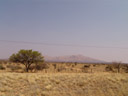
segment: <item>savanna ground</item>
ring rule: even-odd
[[[44,65],[40,65],[35,69],[34,64],[32,67],[31,65],[31,70],[27,74],[24,70],[24,66],[21,64],[17,64],[6,62],[2,63],[1,62],[0,73],[0,96],[128,96],[128,72],[127,74],[128,69],[127,65],[124,64],[119,66],[115,65],[101,64],[88,64],[68,63],[47,63]]]

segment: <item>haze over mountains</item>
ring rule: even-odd
[[[45,58],[45,61],[50,62],[73,62],[86,63],[105,63],[105,61],[100,60],[89,57],[81,55],[71,55],[69,56],[61,56],[55,57],[47,56],[43,57]]]

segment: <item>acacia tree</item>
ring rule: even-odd
[[[39,62],[44,62],[44,58],[41,53],[37,52],[39,51],[27,50],[21,49],[18,53],[14,54],[11,55],[9,59],[11,61],[17,63],[21,63],[25,65],[26,71],[27,72],[28,72],[31,65],[32,64],[36,63],[37,64]]]

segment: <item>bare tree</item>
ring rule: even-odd
[[[121,65],[121,61],[117,62],[114,62],[112,63],[114,68],[116,68],[118,73],[120,73]]]

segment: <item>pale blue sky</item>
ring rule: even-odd
[[[115,47],[119,47],[128,48],[128,0],[0,0],[0,40],[22,41],[33,42],[38,42],[54,44],[56,43],[58,44],[81,45],[98,46]],[[45,55],[54,56],[71,55],[80,54],[91,57],[107,61],[117,61],[128,62],[128,49],[108,48],[81,47],[65,46],[58,46],[26,44],[9,43],[0,41],[0,58],[8,58],[12,53],[16,52],[21,49],[30,49],[37,50],[41,52]]]

